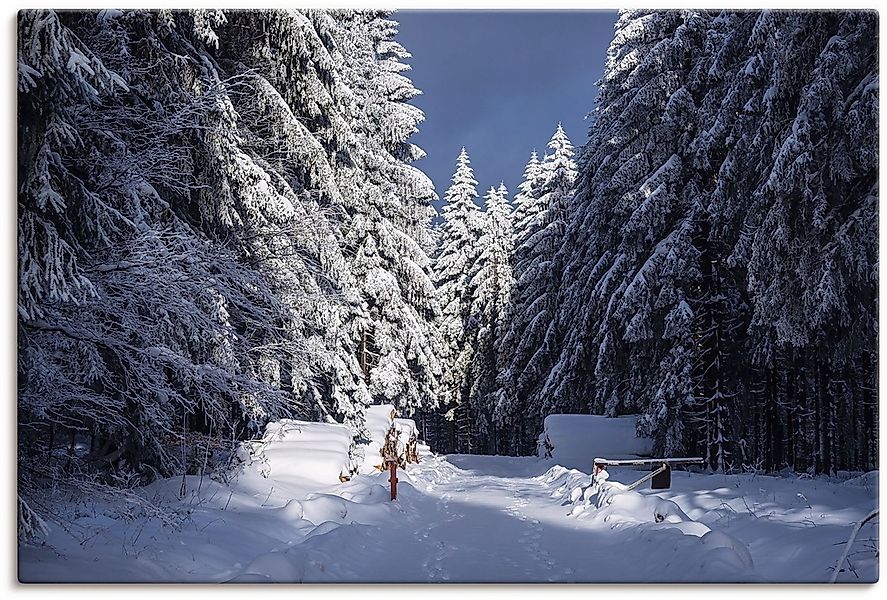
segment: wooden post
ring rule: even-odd
[[[397,463],[396,459],[388,459],[390,478],[389,477],[390,484],[390,498],[393,502],[397,497]]]

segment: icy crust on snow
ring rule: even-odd
[[[652,439],[637,437],[636,433],[637,415],[610,417],[594,415],[556,414],[547,416],[544,421],[544,428],[539,439],[539,457],[547,457],[546,449],[551,448],[549,456],[562,466],[588,471],[592,470],[594,458],[626,459],[650,456],[652,451]]]

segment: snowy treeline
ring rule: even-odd
[[[377,11],[107,11],[22,11],[18,31],[19,467],[22,514],[51,509],[40,490],[67,483],[126,486],[199,469],[219,443],[256,435],[268,420],[286,417],[344,422],[362,431],[365,406],[374,401],[393,402],[406,412],[435,403],[439,374],[435,343],[438,311],[430,268],[434,189],[428,177],[409,164],[425,154],[406,140],[425,117],[407,102],[419,93],[404,74],[408,53],[394,39],[397,24]]]
[[[470,453],[535,453],[535,444],[526,441],[539,433],[534,415],[547,415],[550,407],[536,397],[528,399],[528,387],[546,366],[551,346],[552,325],[559,282],[554,261],[567,224],[567,207],[576,177],[573,146],[559,123],[541,162],[534,150],[515,198],[513,210],[504,184],[487,192],[483,213],[476,204],[477,186],[466,150],[461,151],[442,213],[443,220],[438,230],[438,253],[435,264],[443,318],[444,351],[441,356],[445,376],[442,381],[440,405],[446,414],[422,412],[427,438],[437,448]]]
[[[870,469],[877,467],[877,101],[877,15],[873,12],[624,11],[616,24],[587,142],[579,154],[577,180],[569,164],[569,146],[557,132],[542,163],[532,156],[515,203],[510,301],[497,345],[497,389],[478,402],[473,382],[447,397],[475,423],[470,444],[456,437],[456,449],[530,454],[546,414],[564,412],[603,414],[640,413],[639,432],[654,438],[656,454],[700,454],[712,469],[754,468],[811,470]],[[449,196],[441,243],[459,245],[476,217],[464,199]],[[476,292],[468,284],[448,294],[462,298],[464,332],[455,345],[469,343],[478,312],[465,307]],[[449,383],[493,364],[484,354],[473,367],[450,361],[444,369],[461,373]],[[471,187],[462,159],[453,186]],[[456,252],[444,246],[439,263]],[[460,229],[448,222],[460,217],[467,224]]]

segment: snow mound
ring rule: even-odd
[[[539,438],[539,456],[543,458],[551,458],[561,466],[591,472],[595,456],[613,459],[626,459],[650,456],[652,451],[652,439],[637,437],[636,432],[637,415],[632,415],[617,417],[609,417],[594,415],[557,414],[547,416],[544,421],[544,428]]]
[[[349,456],[349,450],[352,440],[352,433],[349,427],[343,425],[283,419],[268,424],[259,446],[253,454],[263,465],[263,476],[278,478],[290,476],[323,484],[335,484],[340,482],[340,476],[349,474],[351,467]]]
[[[723,548],[727,549],[736,555],[742,564],[750,569],[754,567],[752,556],[747,546],[739,542],[731,536],[723,532],[715,530],[710,530],[701,537],[701,544],[711,550],[719,548]]]
[[[230,581],[241,583],[266,582],[284,582],[289,580],[298,567],[285,552],[276,551],[263,554],[255,558],[247,567],[241,575]]]
[[[403,454],[411,439],[418,438],[418,429],[415,422],[411,419],[401,418],[395,418],[396,411],[393,405],[386,404],[367,406],[366,417],[366,426],[371,438],[365,447],[363,461],[358,471],[361,474],[371,474],[378,471],[382,464],[381,450],[384,444],[386,436],[391,427],[395,427],[398,433],[398,439],[397,448],[398,454]]]
[[[560,465],[555,465],[542,475],[533,478],[541,484],[554,489],[550,494],[550,497],[558,499],[571,494],[576,490],[581,489],[591,484],[592,480],[591,476],[585,473],[575,469],[568,469]],[[569,502],[574,502],[575,498],[571,497]]]
[[[683,566],[676,577],[697,581],[730,581],[736,578],[745,579],[746,575],[754,570],[752,556],[747,546],[724,532],[713,530],[707,525],[690,518],[677,503],[653,494],[641,494],[620,483],[607,481],[608,474],[605,470],[598,477],[591,477],[589,483],[581,483],[570,491],[570,501],[573,506],[570,516],[608,526],[612,529],[636,528],[643,536],[655,531],[672,532],[695,541],[699,546],[699,560]],[[660,542],[668,538],[657,537]],[[582,481],[577,476],[574,481]]]
[[[359,469],[360,474],[372,474],[382,462],[381,451],[387,433],[394,422],[394,416],[396,412],[393,405],[386,404],[368,406],[366,412],[366,428],[370,435],[370,439],[365,448],[363,461]]]
[[[390,488],[379,484],[371,484],[371,485],[355,487],[355,489],[348,489],[344,490],[340,493],[341,497],[356,503],[365,504],[375,504],[390,501]]]
[[[373,486],[351,495],[354,500],[350,500],[338,495],[322,493],[311,493],[301,503],[303,510],[303,518],[316,525],[320,525],[329,521],[341,524],[347,524],[353,522],[373,522],[389,511],[388,507],[383,503],[389,499],[387,494],[372,490],[382,486]]]
[[[569,515],[598,520],[603,522],[624,523],[650,523],[674,525],[685,534],[700,537],[711,531],[709,527],[693,520],[673,501],[664,499],[656,495],[643,495],[618,482],[611,482],[607,480],[608,473],[604,470],[599,476],[590,478],[590,483],[581,484],[569,492],[573,507]]]
[[[879,489],[879,471],[876,470],[865,473],[862,475],[848,480],[842,483],[843,486],[857,486],[869,489]]]

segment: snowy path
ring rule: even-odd
[[[547,582],[685,580],[698,573],[700,559],[699,538],[659,527],[629,526],[619,522],[605,527],[566,516],[571,507],[561,498],[552,498],[553,488],[539,478],[546,469],[537,459],[458,455],[446,457],[429,457],[408,471],[414,486],[401,485],[398,519],[380,528],[361,528],[358,542],[337,538],[356,535],[352,528],[341,528],[301,545],[324,564],[324,570],[306,573],[306,580],[354,580],[431,582]],[[731,580],[760,580],[756,572],[728,565],[716,573]],[[347,546],[354,556],[342,557],[342,550]],[[352,567],[342,570],[342,564],[350,563]]]
[[[531,507],[550,503],[549,490],[530,477],[503,476],[454,468],[444,458],[433,458],[425,469],[416,469],[415,479],[428,474],[428,480],[417,485],[432,500],[438,500],[441,518],[422,528],[419,537],[436,550],[422,561],[429,581],[531,581],[553,581],[570,580],[575,571],[570,567],[564,567],[551,557],[557,550],[544,535],[545,527]],[[426,500],[412,505],[419,509],[433,509]],[[560,506],[557,517],[564,519],[567,510]],[[417,513],[415,522],[421,522],[422,515]],[[413,497],[405,501],[412,504]]]
[[[750,567],[717,542],[706,541],[672,524],[622,519],[620,514],[584,520],[569,516],[568,490],[543,477],[551,464],[532,458],[454,455],[424,457],[422,464],[412,465],[402,477],[396,517],[380,526],[338,529],[300,545],[323,564],[323,569],[305,573],[305,581],[504,582],[735,581],[826,581],[852,522],[877,502],[871,490],[816,481],[762,477],[675,474],[674,489],[659,496],[675,500],[694,519],[717,531],[727,532],[751,550],[755,565]],[[877,577],[877,560],[860,551],[861,579]],[[760,513],[771,499],[783,503],[764,519]],[[853,581],[857,576],[842,573],[842,580]],[[803,503],[795,496],[803,490]],[[742,512],[747,503],[753,511]]]
[[[422,464],[410,468],[409,476],[415,487],[402,483],[398,502],[401,513],[382,531],[361,533],[360,551],[366,559],[360,572],[352,571],[353,576],[361,580],[435,582],[496,581],[576,581],[576,568],[584,562],[582,547],[589,542],[587,535],[569,526],[566,515],[568,509],[549,497],[551,490],[529,476],[506,476],[484,471],[485,462],[491,466],[516,460],[502,457],[470,457],[474,469],[460,469],[443,457],[426,457]],[[332,550],[341,546],[338,539],[306,541],[318,555],[332,555]],[[449,457],[456,465],[469,457]],[[328,572],[330,580],[344,574]]]

